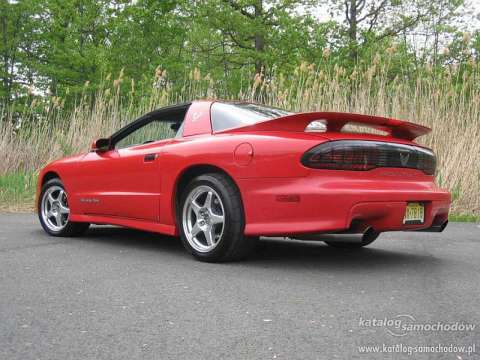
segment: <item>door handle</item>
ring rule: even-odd
[[[154,161],[157,157],[157,154],[155,153],[151,154],[146,154],[144,157],[144,162],[150,162]]]

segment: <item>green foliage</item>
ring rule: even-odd
[[[478,216],[471,214],[458,214],[454,213],[449,215],[449,221],[452,222],[480,222],[480,216]]]
[[[46,95],[57,97],[62,108],[72,109],[83,95],[96,93],[106,82],[132,97],[147,97],[152,92],[169,86],[181,91],[192,78],[201,74],[205,83],[215,84],[217,94],[235,94],[242,90],[244,79],[254,79],[258,72],[265,81],[280,73],[291,74],[302,62],[330,71],[336,66],[342,66],[348,74],[370,66],[378,54],[391,53],[388,79],[419,72],[430,62],[441,73],[449,63],[457,65],[468,74],[480,50],[479,31],[467,36],[455,26],[464,0],[441,0],[434,2],[423,0],[380,1],[374,0],[325,0],[321,2],[310,0],[84,0],[0,0],[0,102],[5,102],[17,110],[16,120],[35,96],[42,103]],[[420,52],[417,48],[419,41],[408,36],[421,31],[425,43]],[[324,19],[326,9],[334,15],[328,21],[318,20],[317,15]],[[448,44],[448,54],[440,51]],[[152,75],[158,80],[152,85]]]
[[[8,174],[0,175],[0,210],[29,210],[33,207],[36,185],[36,174],[30,173],[12,173]]]

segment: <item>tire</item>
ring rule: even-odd
[[[62,182],[59,178],[55,178],[46,182],[42,187],[37,210],[40,222],[44,230],[51,236],[70,237],[81,235],[89,228],[90,223],[76,222],[72,222],[68,220],[70,212],[68,205],[67,193]]]
[[[339,248],[350,249],[361,248],[367,246],[372,243],[377,239],[380,234],[380,233],[375,231],[373,228],[369,228],[363,235],[361,241],[359,242],[352,242],[330,241],[325,241],[326,244],[332,247]]]
[[[245,221],[243,207],[238,189],[227,176],[217,173],[208,173],[194,178],[181,193],[177,208],[177,222],[182,243],[186,250],[199,260],[209,262],[224,262],[244,259],[254,248],[257,238],[244,236]]]

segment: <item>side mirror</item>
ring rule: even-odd
[[[105,152],[109,150],[110,150],[110,139],[108,138],[101,138],[94,141],[91,146],[91,151],[98,152]]]

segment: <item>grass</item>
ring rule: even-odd
[[[467,71],[449,67],[434,71],[425,66],[412,71],[408,69],[404,74],[392,76],[390,57],[395,55],[389,54],[382,57],[376,56],[372,63],[348,72],[325,59],[315,65],[303,64],[291,74],[275,74],[266,81],[257,76],[250,81],[245,79],[243,88],[236,94],[223,94],[207,74],[204,78],[199,73],[180,87],[172,87],[161,71],[156,74],[153,83],[165,85],[142,89],[142,96],[137,96],[134,88],[124,91],[121,86],[123,73],[116,79],[107,81],[93,96],[85,95],[73,110],[64,110],[62,98],[34,98],[20,114],[11,108],[0,107],[0,171],[1,183],[0,208],[23,208],[25,201],[31,200],[33,192],[32,175],[51,160],[75,153],[86,152],[93,139],[109,135],[138,116],[158,107],[187,100],[216,97],[252,100],[295,111],[341,111],[371,114],[409,120],[433,128],[432,134],[419,139],[419,143],[435,149],[438,160],[437,183],[451,191],[453,195],[452,213],[459,215],[461,219],[478,218],[480,209],[480,64],[472,65]]]
[[[34,173],[23,174],[25,173],[12,173],[8,174],[0,175],[0,211],[14,212],[21,211],[32,211],[34,206],[35,193],[37,177]]]
[[[449,215],[449,221],[452,222],[476,222],[480,223],[480,216],[478,216],[470,214],[457,214],[453,213]]]

